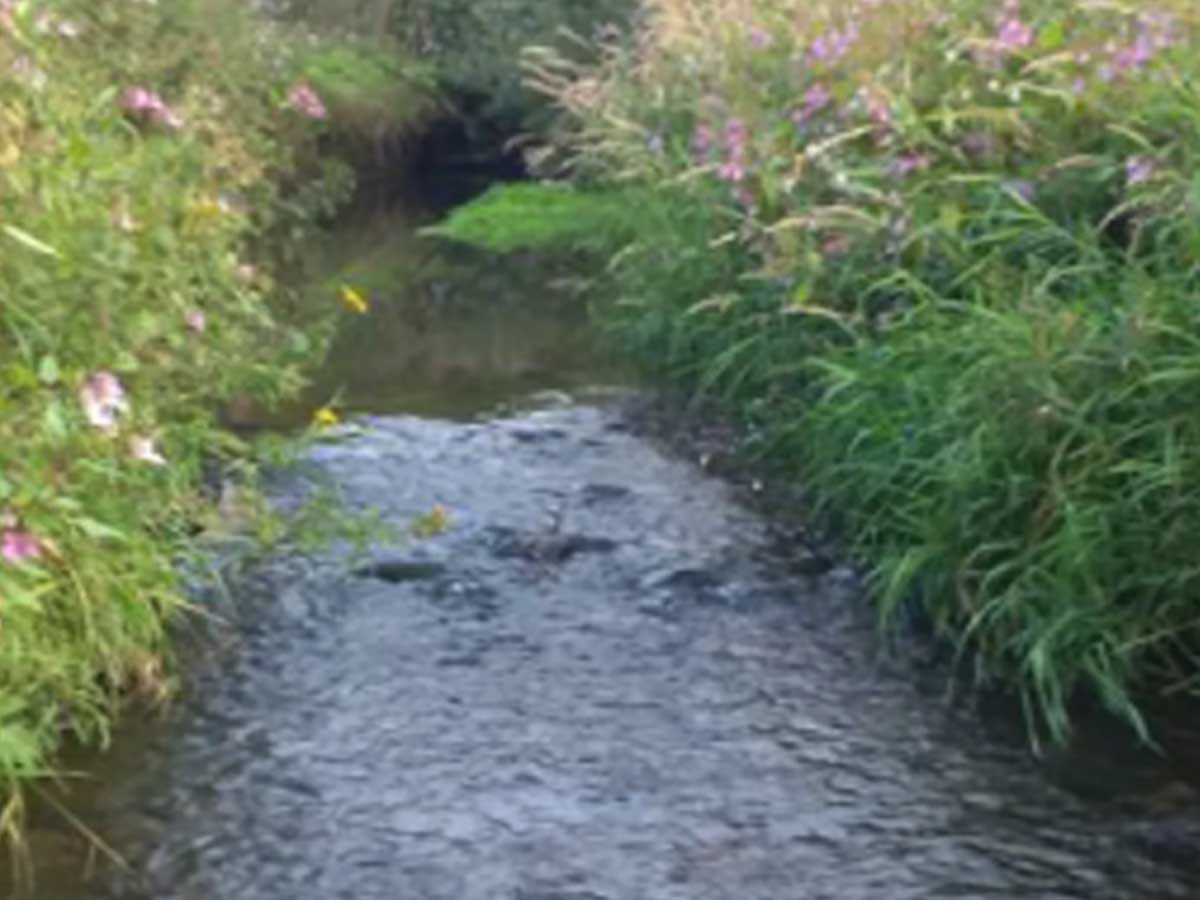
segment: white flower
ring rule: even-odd
[[[135,460],[157,466],[166,465],[167,461],[161,454],[156,446],[153,438],[141,435],[136,435],[130,438],[130,453]]]
[[[80,389],[79,397],[85,416],[90,424],[106,432],[115,430],[118,417],[129,412],[129,405],[123,388],[116,376],[106,370],[92,374]]]

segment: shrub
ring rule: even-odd
[[[1200,523],[1186,486],[1200,456],[1186,401],[1197,360],[1195,301],[1200,270],[1200,62],[1197,11],[1181,0],[1139,6],[1071,0],[814,2],[803,0],[646,0],[643,29],[599,48],[600,63],[587,67],[543,50],[530,54],[531,78],[569,114],[555,138],[567,171],[593,186],[640,190],[648,202],[624,212],[633,236],[611,265],[619,297],[606,318],[641,351],[666,361],[672,372],[725,398],[761,427],[773,459],[803,475],[845,525],[854,549],[870,566],[884,620],[910,601],[975,659],[977,676],[1014,685],[1025,701],[1032,733],[1067,739],[1069,700],[1085,688],[1146,734],[1136,698],[1152,686],[1197,687],[1195,571],[1182,542]],[[474,222],[502,208],[495,197],[483,200]],[[490,227],[513,231],[502,215]]]
[[[0,632],[0,795],[0,832],[18,841],[22,783],[48,773],[53,752],[64,735],[103,744],[123,699],[137,692],[159,697],[168,687],[168,622],[188,604],[177,565],[192,552],[191,535],[213,522],[213,507],[198,489],[207,462],[247,460],[248,448],[215,426],[220,403],[242,395],[270,403],[300,386],[302,366],[320,357],[333,310],[300,311],[272,286],[267,249],[302,230],[346,193],[345,171],[320,165],[314,152],[320,110],[296,102],[297,70],[242,3],[231,0],[178,0],[170,3],[0,2],[0,259]],[[306,192],[280,193],[289,180],[308,182]]]
[[[535,96],[523,88],[519,63],[520,49],[529,43],[581,47],[581,42],[565,37],[564,30],[587,38],[599,27],[627,19],[635,0],[370,0],[349,12],[342,0],[288,0],[280,5],[288,17],[371,36],[387,35],[398,41],[405,55],[435,62],[438,81],[445,93],[461,101],[477,103],[479,108],[468,110],[472,115],[520,123],[530,112]]]
[[[307,47],[299,53],[299,67],[328,107],[331,127],[353,156],[372,155],[378,160],[383,158],[386,150],[414,137],[437,109],[432,69],[411,62],[409,56],[395,41],[380,35],[370,39],[348,36],[340,38],[318,37],[315,46]]]

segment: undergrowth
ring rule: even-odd
[[[658,369],[724,401],[757,426],[764,454],[805,482],[869,571],[882,623],[913,607],[956,645],[978,681],[1009,686],[1022,697],[1032,739],[1068,740],[1073,697],[1088,692],[1149,740],[1141,702],[1155,691],[1200,693],[1198,567],[1189,548],[1200,514],[1192,486],[1200,472],[1200,435],[1191,404],[1200,370],[1200,61],[1197,11],[1183,0],[1134,5],[1086,0],[826,2],[802,0],[646,0],[638,31],[593,49],[600,63],[580,63],[543,48],[528,54],[530,80],[565,112],[543,170],[580,187],[526,187],[493,193],[453,217],[441,232],[497,248],[556,243],[599,250],[609,302],[601,317],[622,341]]]
[[[322,357],[339,306],[334,295],[318,308],[302,305],[272,277],[281,252],[347,198],[353,179],[346,166],[318,153],[331,125],[325,102],[311,83],[325,76],[299,64],[311,47],[258,20],[241,0],[97,3],[87,0],[0,0],[0,288],[0,837],[19,850],[27,783],[52,774],[55,751],[67,737],[91,746],[107,743],[118,710],[132,698],[162,699],[171,684],[169,624],[190,605],[181,572],[196,571],[197,542],[241,514],[262,540],[282,539],[292,527],[272,517],[252,489],[256,453],[250,445],[217,427],[217,410],[233,401],[275,402],[300,388],[303,368]],[[206,490],[214,471],[246,474],[238,492]]]

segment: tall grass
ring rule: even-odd
[[[596,48],[599,63],[580,63],[542,49],[528,53],[529,76],[564,112],[546,168],[591,185],[581,198],[639,191],[642,203],[588,208],[609,218],[612,290],[618,297],[605,319],[634,349],[674,375],[722,398],[755,424],[772,459],[805,479],[869,569],[883,623],[915,605],[940,633],[957,641],[979,680],[1011,686],[1023,698],[1033,738],[1069,739],[1071,699],[1089,692],[1148,737],[1139,701],[1154,690],[1197,691],[1198,597],[1187,537],[1200,527],[1200,514],[1188,491],[1200,459],[1189,399],[1200,351],[1196,303],[1200,282],[1200,11],[1184,0],[1134,5],[1086,0],[888,0],[644,0],[640,29]],[[510,233],[554,239],[505,217],[502,193],[458,216],[463,237],[494,244]]]

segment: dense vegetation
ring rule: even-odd
[[[496,119],[510,128],[528,119],[535,110],[534,95],[523,86],[519,61],[521,50],[528,45],[573,46],[578,50],[598,29],[608,24],[627,21],[637,0],[367,0],[351,6],[343,0],[284,0],[278,4],[284,17],[396,42],[407,55],[431,66],[443,94],[472,108],[462,110],[478,120]]]
[[[53,752],[67,734],[90,744],[106,742],[115,713],[130,695],[162,696],[169,684],[167,626],[187,603],[180,574],[200,535],[221,521],[216,495],[202,490],[204,470],[246,471],[252,464],[251,448],[217,427],[217,412],[226,401],[271,403],[299,387],[302,367],[320,357],[333,319],[348,301],[331,294],[309,309],[277,285],[273,270],[291,245],[346,198],[354,177],[347,165],[317,152],[339,129],[339,110],[366,104],[371,85],[337,85],[337,47],[314,35],[258,21],[241,0],[174,0],[170,3],[0,0],[0,315],[0,797],[0,833],[19,841],[24,782],[48,773]],[[411,101],[392,114],[396,122],[422,106]],[[242,507],[253,506],[252,493],[241,491]]]
[[[618,296],[603,315],[618,337],[662,370],[726,402],[753,426],[757,450],[804,481],[826,521],[836,525],[869,570],[882,621],[913,611],[959,645],[979,680],[1016,687],[1034,736],[1069,737],[1071,698],[1087,692],[1145,734],[1141,702],[1153,690],[1200,691],[1200,568],[1192,542],[1200,526],[1200,419],[1194,414],[1200,376],[1200,13],[1189,0],[1136,4],[1082,0],[647,0],[637,33],[596,48],[600,62],[580,65],[545,50],[529,55],[531,80],[567,113],[556,154],[573,183],[499,189],[449,220],[443,231],[493,248],[564,243],[606,253],[608,288]]]

